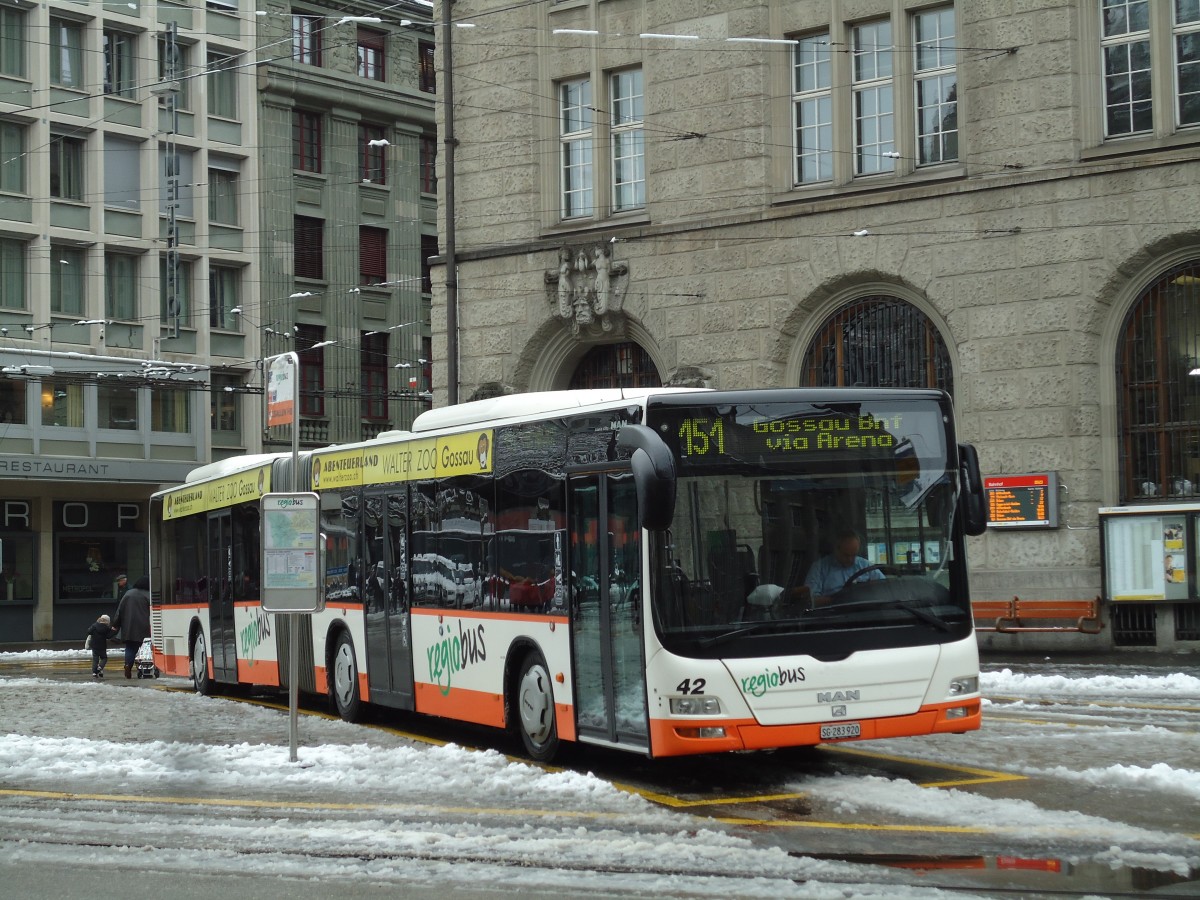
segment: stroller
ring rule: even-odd
[[[155,666],[151,638],[145,638],[135,657],[136,670],[138,678],[159,678],[160,670]]]

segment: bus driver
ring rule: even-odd
[[[817,560],[811,567],[805,580],[805,588],[819,606],[843,587],[857,573],[870,567],[871,563],[860,555],[860,542],[857,533],[851,529],[843,529],[836,534],[833,552]],[[885,576],[877,568],[864,575],[861,580],[882,580]]]

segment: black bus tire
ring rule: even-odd
[[[341,719],[348,722],[356,722],[360,720],[363,706],[359,687],[357,662],[352,640],[346,632],[341,632],[336,640],[329,673],[328,684],[331,704]]]
[[[517,731],[528,756],[537,762],[548,762],[558,754],[560,747],[556,724],[556,715],[551,675],[540,653],[531,650],[523,659],[514,686],[515,694],[511,708],[514,712],[512,724]]]
[[[207,696],[212,694],[214,690],[213,680],[208,673],[208,655],[203,631],[198,631],[192,641],[190,657],[190,667],[196,693]]]

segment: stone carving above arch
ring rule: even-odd
[[[515,393],[514,389],[510,386],[502,382],[494,381],[480,384],[467,400],[472,401],[490,399]]]
[[[615,243],[605,242],[563,246],[559,250],[557,268],[546,272],[547,298],[555,315],[569,323],[574,336],[610,336],[615,330],[619,332],[624,322],[623,303],[628,284],[628,265],[613,260],[612,251]]]
[[[714,377],[711,371],[695,366],[680,366],[671,373],[664,381],[664,387],[679,387],[708,388],[713,387]]]

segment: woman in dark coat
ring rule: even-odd
[[[112,626],[120,630],[125,646],[124,675],[128,679],[132,677],[132,671],[136,656],[145,638],[150,637],[150,605],[149,580],[147,576],[141,576],[120,600]]]

